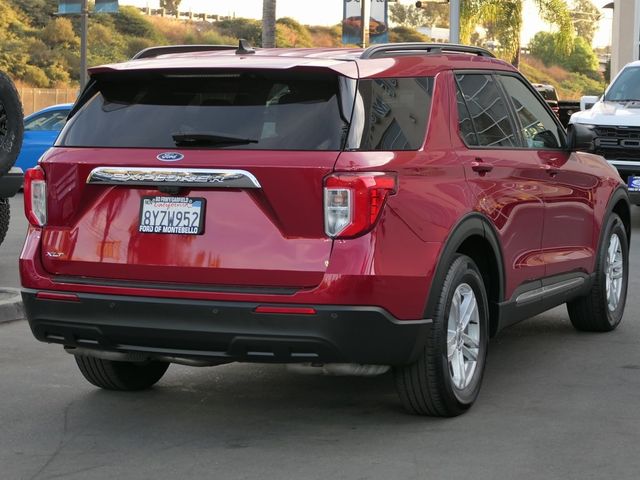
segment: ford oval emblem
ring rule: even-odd
[[[184,155],[180,153],[176,152],[165,152],[160,154],[156,156],[156,158],[161,161],[168,162],[172,162],[182,160],[184,157]]]

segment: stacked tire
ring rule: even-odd
[[[0,71],[0,176],[4,175],[12,167],[16,160],[22,144],[23,130],[23,112],[18,93],[11,79],[4,73]]]
[[[14,164],[17,158],[22,145],[23,131],[23,112],[19,96],[14,84],[8,76],[0,71],[0,177],[9,171]],[[2,243],[9,227],[10,213],[10,209],[8,199],[4,198],[0,198],[0,244]]]

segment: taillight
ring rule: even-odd
[[[25,214],[30,224],[34,226],[44,226],[47,221],[46,192],[46,185],[44,172],[40,166],[26,170],[24,182],[24,194]]]
[[[383,209],[388,195],[396,192],[397,184],[396,175],[387,173],[368,172],[364,173],[338,173],[330,175],[325,179],[324,196],[325,232],[328,236],[335,238],[346,238],[361,235],[369,231],[376,223]]]

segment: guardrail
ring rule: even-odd
[[[216,14],[212,14],[204,12],[180,11],[173,13],[166,12],[166,9],[160,8],[155,9],[147,7],[139,7],[139,10],[146,15],[166,17],[180,19],[207,21],[211,21],[215,22],[233,18],[229,16],[224,16]]]

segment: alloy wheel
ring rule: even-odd
[[[480,346],[480,318],[477,300],[473,290],[467,283],[462,283],[456,289],[453,295],[448,319],[447,336],[447,355],[449,371],[453,385],[459,390],[468,387],[472,381],[477,368],[477,362]]]
[[[606,295],[608,307],[611,312],[615,311],[620,301],[623,284],[623,280],[624,268],[621,242],[617,234],[613,233],[610,238],[607,251],[605,267],[606,285]]]

